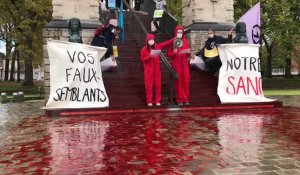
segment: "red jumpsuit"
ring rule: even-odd
[[[155,43],[156,44],[152,48],[148,45],[148,41],[151,39],[155,39],[155,36],[152,34],[148,34],[146,38],[146,46],[143,47],[141,51],[141,58],[140,58],[143,63],[144,69],[144,79],[145,83],[146,99],[146,104],[153,103],[153,92],[154,94],[154,102],[155,104],[160,103],[161,99],[161,76],[160,61],[160,57],[159,55],[155,56],[151,56],[150,54],[152,49],[160,50],[172,44],[173,43],[173,39],[167,41],[159,44]]]
[[[188,58],[191,54],[189,53],[180,54],[180,51],[186,49],[190,49],[190,47],[188,41],[184,36],[184,34],[183,33],[182,39],[183,43],[182,47],[178,48],[177,47],[177,52],[174,52],[174,50],[173,46],[168,47],[167,56],[171,58],[172,64],[171,62],[173,69],[177,72],[178,76],[178,79],[174,81],[176,100],[177,103],[182,103],[189,102],[189,92],[190,74],[189,67]],[[175,30],[175,34],[176,36],[178,30],[180,30],[184,31],[183,27],[181,26],[177,26]]]

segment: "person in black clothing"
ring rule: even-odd
[[[117,9],[121,7],[120,6],[121,0],[116,0],[116,7]],[[127,6],[123,3],[123,9],[126,10],[127,10]],[[106,0],[106,8],[109,9],[108,4],[108,0]],[[129,5],[129,0],[127,0],[126,1]]]
[[[208,31],[208,37],[209,37],[206,41],[204,47],[198,52],[197,52],[193,58],[196,56],[198,56],[202,57],[205,63],[206,67],[206,68],[209,72],[216,73],[220,68],[222,64],[218,53],[217,47],[219,44],[232,43],[232,31],[234,30],[230,30],[228,33],[228,38],[225,38],[221,36],[217,36],[214,29],[210,28]]]
[[[107,48],[107,51],[105,55],[105,58],[108,58],[113,55],[113,43],[118,37],[121,31],[121,28],[118,26],[114,26],[110,24],[102,26],[101,26],[96,29],[91,45],[96,46],[103,47]]]
[[[137,11],[140,11],[141,4],[145,1],[143,0],[135,0],[135,5],[134,9]]]
[[[156,29],[155,33],[156,32],[158,32],[158,34],[161,34],[162,32],[162,19],[164,11],[162,10],[167,10],[167,4],[165,0],[157,0],[155,1],[156,5],[156,11],[155,9],[154,14],[153,23]],[[163,12],[158,12],[161,11]]]
[[[122,0],[116,0],[116,8],[120,8],[120,1]],[[108,6],[108,1],[110,0],[106,0],[106,8],[110,10],[110,8]]]

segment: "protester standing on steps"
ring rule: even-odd
[[[103,13],[103,11],[107,11],[106,2],[106,0],[99,0],[99,3],[100,9]]]
[[[177,39],[176,40],[173,45],[169,46],[167,53],[167,56],[171,58],[171,64],[173,68],[176,72],[178,76],[178,79],[174,81],[175,93],[176,99],[176,103],[179,105],[189,105],[189,93],[190,75],[188,59],[190,55],[190,47],[187,39],[185,38],[184,33],[184,29],[181,25],[177,26],[174,33]],[[178,41],[178,43],[175,42]]]
[[[121,0],[106,0],[106,8],[110,11],[113,16],[113,18],[117,19],[118,21],[118,9],[120,8]]]
[[[107,24],[109,25],[102,25],[97,28],[94,35],[91,45],[96,46],[103,47],[107,48],[107,51],[105,55],[105,58],[113,57],[113,45],[116,39],[118,39],[118,37],[121,31],[121,28],[118,26],[111,24]]]
[[[156,106],[160,106],[161,104],[161,79],[160,58],[160,52],[163,48],[168,46],[172,44],[174,39],[169,40],[165,42],[159,44],[155,42],[155,36],[152,34],[148,34],[146,38],[146,44],[142,49],[140,58],[143,64],[144,68],[144,78],[145,86],[146,98],[146,102],[147,106],[153,106],[153,101]],[[153,93],[154,95],[154,101],[153,98]]]
[[[162,23],[161,25],[162,19],[161,21],[164,11],[164,9],[167,9],[167,4],[165,0],[156,0],[156,10],[154,12],[153,20],[153,24],[154,24],[157,30],[158,31],[154,31],[157,32],[161,33],[162,31]]]
[[[110,3],[114,4],[116,9],[118,9],[120,6],[120,1],[122,0],[106,0],[106,8],[109,9],[110,9],[109,5],[110,7]]]

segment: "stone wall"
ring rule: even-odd
[[[234,10],[233,5],[233,0],[183,0],[183,25],[186,26],[199,22],[208,22],[227,23],[232,23],[233,21]]]
[[[79,18],[81,22],[82,30],[82,39],[84,44],[90,44],[96,28],[101,24],[99,21],[99,5],[97,0],[52,0],[53,8],[53,19],[50,23],[45,26],[43,33],[43,51],[44,73],[44,86],[45,100],[48,100],[50,91],[50,68],[48,55],[47,48],[47,40],[52,39],[66,41],[69,39],[68,26],[69,19],[74,18]]]
[[[187,34],[187,36],[189,39],[189,41],[192,53],[194,54],[199,51],[204,47],[205,42],[208,38],[208,32],[206,31],[192,31],[192,32]],[[229,32],[224,31],[220,31],[215,33],[220,36],[227,37],[227,33]]]
[[[187,27],[186,30],[186,37],[188,38],[192,53],[193,54],[194,54],[204,47],[205,42],[208,38],[208,30],[209,28],[213,28],[216,30],[215,34],[221,36],[226,37],[228,36],[228,32],[234,27],[234,24],[228,23],[228,24],[208,23],[194,23],[194,24]]]
[[[97,20],[99,17],[99,4],[97,0],[54,0],[52,1],[53,7],[53,15],[52,15],[54,19],[68,19],[73,18],[86,19]]]
[[[50,90],[50,68],[48,55],[47,48],[47,40],[50,39],[60,40],[64,41],[68,41],[69,37],[68,28],[56,27],[47,27],[49,28],[44,28],[43,35],[43,50],[44,74],[44,85],[45,91],[44,89],[45,95],[45,100],[47,100],[49,96]],[[84,44],[90,44],[93,37],[96,26],[98,26],[99,25],[95,25],[95,28],[91,28],[83,29],[82,32],[82,39]]]
[[[45,28],[43,32],[43,51],[44,73],[44,77],[45,95],[45,99],[48,99],[50,90],[50,68],[48,55],[47,48],[47,40],[50,39],[60,40],[64,41],[68,41],[69,37],[68,28],[63,28],[59,27],[55,28],[50,27],[52,28]],[[93,36],[95,29],[83,29],[82,34],[82,38],[84,43],[86,44],[90,44],[93,37]]]
[[[203,48],[204,44],[207,39],[207,32],[210,27],[216,30],[216,34],[222,36],[227,37],[228,31],[234,28],[233,19],[233,11],[234,13],[233,4],[234,0],[183,0],[183,25],[186,26],[185,31],[186,31],[186,35],[189,40],[192,52],[194,53],[198,51]]]

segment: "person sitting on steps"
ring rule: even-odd
[[[214,29],[210,28],[209,30],[208,28],[208,38],[205,43],[204,47],[191,58],[194,59],[196,55],[202,57],[205,63],[207,71],[212,72],[216,77],[218,74],[218,72],[222,64],[221,62],[217,48],[218,45],[228,43],[232,43],[232,35],[233,29],[228,32],[228,38],[225,38],[221,36],[216,35]]]

